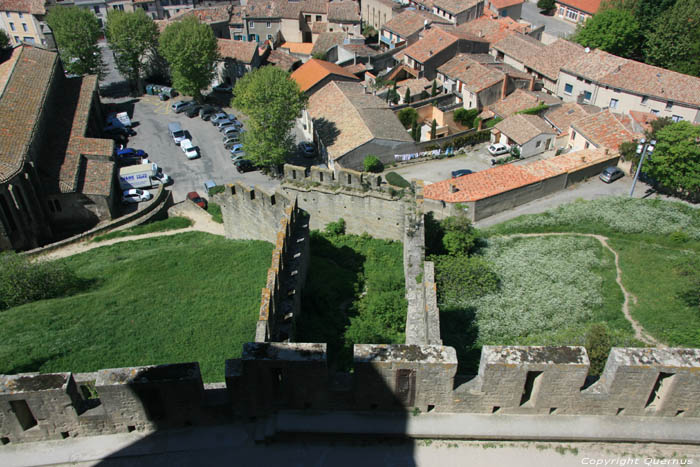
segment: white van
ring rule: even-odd
[[[175,144],[180,144],[182,140],[186,139],[186,134],[182,129],[179,123],[172,122],[168,124],[169,132]]]
[[[199,151],[198,147],[192,144],[191,140],[187,139],[183,139],[180,143],[182,149],[188,159],[194,159],[200,157]]]

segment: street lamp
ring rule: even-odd
[[[656,144],[656,140],[652,140],[647,143],[646,139],[642,138],[636,149],[636,153],[641,155],[640,161],[634,178],[630,193],[630,197],[632,198],[635,187],[637,181],[646,155],[652,153]]]

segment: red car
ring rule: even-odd
[[[189,192],[187,195],[187,199],[191,200],[194,203],[203,209],[207,210],[207,200],[201,197],[200,196],[196,191],[192,191],[194,192]]]

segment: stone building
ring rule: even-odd
[[[100,221],[112,218],[115,202],[114,192],[115,166],[111,159],[114,142],[109,139],[98,139],[103,119],[97,88],[97,76],[66,79],[57,54],[37,47],[25,45],[13,48],[9,58],[0,64],[0,249],[27,249],[48,243],[57,237],[88,229]]]
[[[32,44],[37,44],[51,48],[55,48],[55,43],[52,32],[47,25],[44,20],[47,11],[46,7],[56,1],[46,0],[2,0],[0,3],[0,29],[4,30],[10,38],[11,44],[16,45],[23,43]]]

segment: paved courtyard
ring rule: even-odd
[[[565,37],[571,34],[575,31],[576,27],[575,25],[559,18],[557,15],[549,16],[541,14],[539,9],[535,3],[527,1],[523,4],[521,18],[530,23],[535,27],[539,27],[541,25],[545,24],[545,32],[556,37]]]

